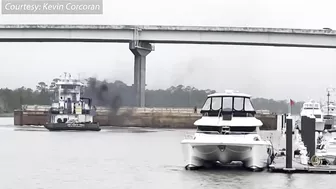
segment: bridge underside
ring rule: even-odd
[[[142,40],[142,42],[150,43],[173,44],[197,44],[220,45],[230,45],[253,46],[261,46],[278,47],[282,47],[315,48],[336,48],[336,44],[301,44],[277,43],[249,42],[244,42],[246,41],[238,42],[215,41],[191,41],[183,40],[185,41],[175,40]],[[0,42],[48,42],[53,43],[53,42],[57,43],[62,42],[72,42],[101,43],[132,43],[132,41],[127,39],[88,39],[68,38],[70,39],[64,38],[57,39],[53,38],[0,38]]]
[[[130,43],[129,47],[134,56],[134,90],[136,98],[136,102],[139,107],[145,107],[146,67],[146,57],[153,49],[151,44],[155,43],[174,44],[198,44],[231,45],[262,46],[285,47],[328,48],[336,48],[336,31],[329,29],[321,29],[315,30],[307,29],[273,28],[225,27],[179,26],[142,26],[120,25],[0,25],[0,42],[81,42],[104,43]]]

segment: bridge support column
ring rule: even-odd
[[[154,50],[153,46],[149,43],[145,42],[133,41],[135,42],[131,42],[129,47],[135,57],[134,60],[134,83],[133,87],[135,91],[136,99],[136,103],[138,107],[145,107],[145,96],[146,76],[146,57],[150,52]]]

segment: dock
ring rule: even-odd
[[[336,173],[336,165],[313,165],[309,163],[309,161],[303,164],[300,160],[300,154],[298,158],[295,156],[293,148],[293,133],[291,132],[293,128],[292,120],[290,116],[286,121],[286,151],[284,156],[278,156],[274,158],[273,163],[269,166],[268,171],[272,172],[285,173],[289,174],[294,173]],[[301,123],[303,123],[305,129],[301,130],[301,136],[305,145],[307,149],[308,154],[311,154],[307,157],[310,159],[314,157],[316,152],[315,132],[315,118],[306,117],[304,116]]]
[[[321,165],[317,166],[305,165],[301,164],[299,159],[298,158],[294,158],[292,161],[292,167],[290,168],[286,168],[286,158],[284,155],[283,157],[279,157],[275,158],[274,163],[270,165],[268,170],[269,172],[282,173],[328,173],[332,174],[336,173],[336,165]]]

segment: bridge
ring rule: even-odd
[[[195,44],[210,44],[233,45],[290,47],[325,48],[336,48],[336,31],[329,29],[300,29],[278,28],[227,27],[209,27],[187,26],[148,26],[126,25],[0,25],[0,42],[88,42],[129,43],[129,48],[135,57],[134,64],[134,86],[136,94],[136,99],[138,106],[145,107],[145,92],[146,56],[155,49],[153,43]]]

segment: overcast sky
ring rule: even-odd
[[[220,91],[227,89],[235,89],[251,94],[256,97],[262,97],[280,99],[306,100],[311,97],[319,100],[325,96],[327,86],[336,86],[336,49],[321,49],[299,48],[204,45],[171,45],[155,44],[156,50],[147,56],[147,87],[152,89],[163,88],[178,84],[189,85],[204,89],[208,88]],[[269,27],[301,28],[320,29],[326,27],[336,29],[336,3],[331,0],[229,0],[171,0],[167,1],[157,0],[104,0],[104,15],[0,15],[0,24],[74,24],[173,25],[216,26]],[[56,43],[0,43],[0,87],[6,87],[13,88],[22,86],[35,87],[38,81],[50,81],[65,71],[69,71],[74,75],[80,73],[82,77],[93,76],[112,81],[118,79],[129,84],[133,84],[133,56],[128,48],[128,44]],[[210,76],[219,82],[208,81],[205,76]]]

